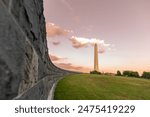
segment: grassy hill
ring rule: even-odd
[[[137,100],[146,99],[150,99],[150,80],[144,79],[135,78],[131,78],[116,76],[106,76],[102,75],[84,74],[75,74],[77,75],[73,75],[67,76],[59,82],[56,88],[54,95],[54,99],[61,100],[130,100],[134,99]]]

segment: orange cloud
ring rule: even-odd
[[[57,61],[68,59],[66,58],[61,57],[54,55],[49,55],[51,60],[56,62]]]
[[[50,58],[55,65],[59,67],[67,70],[76,71],[88,73],[93,69],[91,68],[77,65],[73,65],[72,63],[64,63],[64,61],[62,61],[67,59],[69,58],[65,58],[54,55],[50,55],[49,54]]]
[[[77,71],[81,72],[88,73],[91,71],[91,68],[86,67],[82,66],[74,65],[71,63],[53,63],[57,65],[55,66],[57,66],[64,69],[73,71]]]
[[[70,32],[72,31],[66,30],[52,23],[47,23],[46,26],[47,36],[50,37],[59,36],[63,35],[64,36],[68,35],[69,31]]]

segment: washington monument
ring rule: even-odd
[[[94,71],[99,71],[98,60],[98,47],[96,42],[94,45]]]

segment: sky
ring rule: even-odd
[[[44,0],[44,12],[46,20],[47,39],[50,57],[55,65],[66,69],[84,72],[88,72],[93,70],[94,58],[94,50],[93,43],[97,42],[99,46],[99,68],[100,72],[109,72],[116,73],[117,70],[123,71],[128,70],[138,71],[140,74],[144,71],[150,71],[150,10],[149,3],[150,5],[150,0]]]

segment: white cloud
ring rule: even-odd
[[[106,44],[104,40],[100,40],[95,38],[88,38],[80,37],[72,36],[70,40],[72,44],[73,47],[76,48],[81,48],[85,47],[92,46],[96,43],[98,44],[99,48],[99,53],[104,53],[105,52],[105,48],[110,48],[110,44]]]

